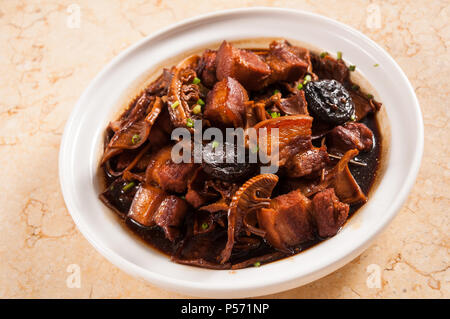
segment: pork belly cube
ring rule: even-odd
[[[256,54],[250,51],[235,48],[230,44],[224,40],[217,53],[216,62],[216,75],[218,80],[220,81],[228,77],[231,77],[235,79],[244,86],[247,90],[259,90],[266,86],[266,80],[269,76],[271,72],[270,67]]]
[[[362,123],[354,122],[348,122],[341,126],[336,126],[332,131],[327,134],[327,144],[331,150],[343,154],[347,151],[353,149],[357,149],[360,151],[370,151],[373,146],[373,133],[367,126]]]
[[[333,188],[329,188],[316,194],[312,200],[313,206],[312,215],[316,223],[319,235],[322,237],[327,237],[334,236],[345,222],[348,216],[349,209],[349,205],[341,202],[339,200],[335,193]]]
[[[308,63],[302,60],[296,53],[288,42],[284,41],[273,41],[270,46],[270,50],[265,61],[269,66],[271,70],[270,81],[271,83],[281,81],[285,81],[289,82],[298,80],[304,76],[308,70]]]
[[[174,163],[171,158],[171,152],[172,146],[168,145],[153,155],[146,170],[146,183],[157,183],[163,190],[180,193],[184,192],[187,188],[187,184],[189,179],[193,174],[196,168],[194,163]]]
[[[165,198],[161,203],[153,218],[155,223],[162,228],[165,234],[166,238],[172,241],[176,240],[180,234],[180,227],[181,227],[188,208],[186,201],[174,195],[170,195]]]
[[[161,189],[157,187],[149,185],[142,184],[139,188],[134,197],[129,211],[127,217],[131,219],[141,225],[146,227],[153,226],[155,223],[153,219],[155,214],[163,200],[165,199],[166,193]]]
[[[214,85],[217,80],[216,75],[216,63],[217,51],[206,49],[203,53],[198,65],[197,72],[198,75],[204,85],[210,88]]]
[[[309,150],[302,152],[298,153],[291,158],[286,166],[287,166],[287,172],[289,177],[294,177],[294,178],[306,176],[311,174],[317,172],[325,167],[328,161],[328,154],[325,148],[314,148],[314,147]]]
[[[273,247],[282,251],[289,251],[290,247],[309,241],[314,239],[313,227],[310,220],[311,201],[298,190],[295,190],[287,194],[281,195],[272,199],[270,208],[260,210],[257,215],[259,227],[266,231],[266,238]]]
[[[238,81],[230,77],[226,77],[215,84],[213,89],[208,93],[205,107],[204,116],[214,125],[220,127],[243,127],[245,118],[245,104],[248,100],[248,96],[246,91]]]

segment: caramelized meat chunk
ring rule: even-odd
[[[166,238],[172,241],[176,240],[179,236],[181,227],[188,208],[186,201],[174,195],[170,195],[165,198],[161,203],[156,212],[153,218],[154,222],[163,229],[165,234]]]
[[[278,108],[281,110],[284,115],[292,115],[303,114],[308,115],[307,104],[305,97],[305,94],[303,90],[298,90],[296,93],[286,98],[279,99],[279,103],[277,103]]]
[[[353,149],[357,149],[360,151],[370,151],[373,146],[373,132],[365,125],[361,123],[353,122],[348,122],[341,126],[336,126],[332,131],[328,133],[327,138],[327,143],[330,149],[331,150],[342,154],[349,150]]]
[[[163,190],[181,193],[186,190],[188,181],[195,171],[195,163],[174,163],[171,158],[171,146],[166,146],[157,153],[153,155],[146,170],[146,182],[149,183],[153,182],[159,185]]]
[[[367,114],[376,112],[377,111],[381,108],[381,103],[376,101],[372,98],[368,98],[367,96],[362,94],[359,90],[355,91],[356,90],[349,90],[349,92],[353,101],[355,105],[356,119],[358,121],[362,120],[363,118],[367,116]]]
[[[311,138],[311,127],[313,118],[306,115],[294,115],[269,119],[258,123],[254,126],[258,134],[259,134],[260,128],[267,129],[267,134],[258,136],[258,140],[259,146],[267,146],[264,151],[275,160],[277,155],[278,157],[277,166],[284,166],[292,156],[298,153],[309,149],[312,147]],[[272,129],[278,129],[278,140],[272,143]],[[278,149],[269,149],[273,145],[278,146]]]
[[[311,174],[317,172],[325,167],[328,162],[328,154],[325,148],[314,148],[314,147],[304,152],[301,152],[293,156],[286,166],[289,177],[294,178],[306,176]]]
[[[339,200],[335,193],[333,188],[329,188],[316,194],[312,201],[313,207],[312,214],[317,226],[319,235],[322,237],[327,237],[334,236],[345,222],[348,216],[349,209],[349,205],[341,202]]]
[[[272,71],[270,77],[270,82],[284,81],[288,81],[288,82],[297,80],[305,75],[308,69],[308,64],[299,57],[293,49],[291,45],[286,41],[275,41],[270,44],[270,50],[267,56],[265,61],[269,66]]]
[[[342,59],[335,59],[327,54],[324,58],[316,55],[312,55],[311,58],[312,63],[314,72],[320,79],[333,79],[343,84],[347,83],[349,80],[349,71],[345,63]]]
[[[270,208],[260,210],[257,215],[260,227],[266,231],[266,238],[273,247],[282,251],[289,251],[290,247],[309,241],[314,239],[313,227],[310,220],[311,201],[298,190],[295,190],[287,194],[276,197],[271,201]]]
[[[261,90],[266,84],[266,79],[270,76],[271,71],[268,65],[257,55],[253,52],[236,48],[224,40],[217,53],[216,62],[216,75],[218,80],[220,81],[228,77],[234,78],[248,90]]]
[[[139,224],[143,226],[147,227],[151,226],[155,224],[154,220],[154,216],[160,205],[166,196],[165,192],[159,188],[154,186],[144,184],[140,186],[134,197],[129,211],[127,216]]]
[[[221,81],[216,83],[213,88],[208,94],[205,108],[204,115],[212,124],[221,127],[243,127],[245,116],[245,104],[248,100],[248,96],[246,91],[238,81],[230,77],[224,77]]]
[[[217,51],[207,49],[203,53],[198,65],[197,72],[198,75],[204,85],[210,88],[214,86],[215,82],[217,81],[216,74],[216,61]]]

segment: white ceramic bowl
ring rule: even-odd
[[[419,104],[409,81],[396,63],[382,48],[359,32],[340,23],[314,14],[286,9],[266,8],[248,8],[213,13],[184,21],[149,36],[120,54],[95,78],[80,98],[67,122],[60,150],[59,169],[61,186],[67,207],[80,231],[100,253],[124,271],[161,287],[184,294],[208,297],[247,297],[273,293],[303,285],[330,273],[350,261],[362,252],[395,215],[408,195],[418,172],[423,150],[423,124]],[[234,40],[262,37],[274,37],[298,40],[330,52],[342,51],[347,62],[357,65],[358,69],[372,85],[387,114],[384,124],[391,129],[384,137],[389,147],[389,153],[385,154],[386,166],[381,180],[368,201],[337,235],[302,253],[261,267],[230,271],[209,270],[173,263],[165,256],[148,247],[130,233],[97,198],[100,188],[97,173],[104,129],[118,111],[117,106],[119,100],[135,81],[168,58],[214,43],[220,43],[223,39]]]

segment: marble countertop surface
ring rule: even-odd
[[[65,123],[78,97],[97,73],[119,52],[151,33],[171,24],[196,15],[223,9],[261,5],[300,9],[324,15],[354,27],[373,39],[390,53],[400,65],[412,83],[421,105],[425,126],[425,149],[419,176],[406,203],[391,224],[364,253],[338,271],[307,285],[267,297],[282,298],[450,298],[449,244],[450,224],[450,147],[448,143],[450,115],[449,77],[450,69],[450,1],[442,0],[421,2],[419,7],[416,2],[403,0],[377,1],[321,1],[271,0],[251,1],[222,0],[171,1],[157,0],[147,1],[77,0],[63,1],[49,0],[23,1],[9,0],[0,2],[0,156],[2,160],[0,175],[0,298],[166,298],[187,297],[163,290],[128,275],[110,263],[92,247],[77,229],[65,206],[60,189],[58,175],[58,151]],[[75,281],[74,273],[81,274]]]

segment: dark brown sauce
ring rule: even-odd
[[[378,122],[374,114],[370,114],[360,122],[370,128],[374,134],[374,148],[369,152],[362,152],[354,159],[367,164],[366,166],[349,165],[350,170],[355,179],[365,194],[368,196],[374,183],[380,163],[381,147],[381,135]],[[187,258],[195,258],[198,253],[199,247],[205,247],[206,242],[208,249],[202,249],[202,257],[206,260],[212,262],[216,262],[215,258],[223,248],[227,239],[226,234],[226,229],[220,229],[213,232],[188,238],[180,255]],[[169,257],[175,255],[181,244],[175,245],[165,238],[163,231],[157,227],[147,228],[138,225],[130,219],[124,218],[123,221],[129,230],[151,247]],[[237,252],[234,251],[230,259],[231,264],[236,264],[249,259],[276,252],[266,241],[262,240],[258,248],[247,251]],[[292,255],[297,254],[310,248],[327,239],[316,235],[315,239],[292,248]],[[348,220],[365,204],[359,204],[350,206],[349,217],[343,227],[348,223]],[[106,183],[109,184],[111,180],[106,178]],[[287,253],[285,257],[292,256]],[[192,217],[193,210],[189,215]]]
[[[217,263],[216,257],[224,247],[227,239],[227,232],[226,228],[217,228],[212,232],[195,236],[187,236],[183,242],[179,242],[175,244],[166,239],[163,231],[158,227],[145,228],[139,225],[130,219],[126,218],[126,212],[123,211],[118,213],[122,220],[123,224],[136,236],[152,248],[170,257],[178,254],[180,257],[188,259],[200,256],[207,261]],[[349,168],[356,181],[361,188],[365,195],[369,195],[375,181],[380,164],[381,148],[381,138],[380,127],[375,114],[368,114],[361,122],[371,129],[374,135],[374,146],[370,152],[361,152],[354,160],[365,163],[365,167],[350,164]],[[265,240],[261,239],[259,247],[246,251],[233,252],[230,259],[230,264],[237,264],[243,261],[269,254],[277,251],[268,244]],[[292,254],[286,254],[285,257],[291,256],[306,250],[327,239],[316,235],[315,239],[292,248]],[[348,221],[364,204],[358,204],[356,205],[351,205],[348,219],[344,227],[346,226]],[[115,178],[104,173],[105,188],[110,187]],[[139,96],[137,95],[122,114],[121,118],[125,117],[136,102]],[[194,209],[188,213],[186,224],[187,225],[192,224]],[[267,49],[251,49],[254,51],[262,51]],[[273,87],[282,91],[284,87]],[[189,226],[186,226],[185,233],[189,231]],[[109,139],[113,132],[109,132]],[[125,203],[124,206],[129,206],[129,203]],[[283,257],[275,260],[276,261],[283,259]],[[120,207],[120,205],[116,203],[116,206]]]

